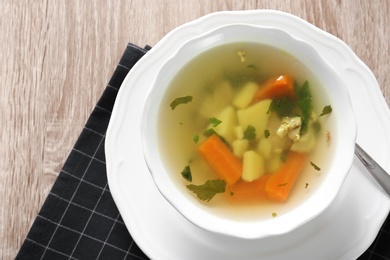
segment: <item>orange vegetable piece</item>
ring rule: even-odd
[[[265,186],[270,176],[268,173],[255,180],[251,182],[239,181],[235,184],[227,188],[227,192],[226,193],[230,201],[235,202],[243,203],[248,202],[252,202],[266,199]]]
[[[281,75],[272,78],[268,80],[260,86],[253,99],[252,102],[253,103],[266,99],[272,99],[275,97],[282,98],[280,97],[287,96],[291,98],[291,99],[295,99],[296,97],[294,89],[294,82],[293,78],[287,75]]]
[[[303,168],[307,160],[307,155],[302,153],[292,152],[290,151],[287,156],[286,161],[279,170],[272,174],[270,176],[265,186],[265,193],[269,199],[278,202],[282,202],[286,201],[289,195],[290,191]]]
[[[242,162],[235,156],[224,142],[215,134],[213,134],[204,142],[198,147],[198,151],[202,157],[206,160],[216,174],[222,179],[226,181],[227,185],[232,185],[238,181],[241,177],[242,173]]]

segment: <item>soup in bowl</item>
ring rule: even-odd
[[[193,38],[185,43],[163,64],[146,99],[141,126],[141,133],[145,160],[157,187],[167,201],[192,223],[208,231],[245,239],[255,239],[284,234],[302,225],[319,215],[332,203],[343,183],[352,164],[357,129],[347,88],[339,76],[311,45],[280,29],[239,24],[230,24]]]

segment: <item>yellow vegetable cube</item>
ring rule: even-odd
[[[238,108],[242,109],[247,107],[251,102],[258,88],[258,85],[254,82],[247,82],[238,93],[233,100],[233,105]]]
[[[246,151],[243,155],[243,168],[242,179],[249,182],[255,180],[259,178],[263,175],[265,174],[264,160],[260,155],[255,152],[251,150],[252,151]]]
[[[240,139],[244,138],[244,130],[242,126],[239,125],[234,128],[235,133],[235,137],[238,139]]]
[[[246,150],[247,152],[247,150],[249,146],[249,141],[245,139],[238,139],[232,142],[232,147],[234,155],[238,157],[238,158],[242,158],[243,155]]]
[[[266,160],[270,159],[272,151],[272,146],[271,142],[267,139],[265,138],[261,138],[258,143],[257,150]]]
[[[214,128],[216,132],[217,133],[224,138],[227,142],[231,144],[235,139],[235,135],[234,128],[237,124],[236,112],[234,108],[231,106],[229,106],[222,110],[222,111],[216,118],[222,121],[221,122],[220,124]],[[211,127],[210,125],[209,128]]]
[[[268,161],[267,166],[266,168],[268,173],[272,173],[275,172],[282,166],[283,162],[281,160],[281,154],[273,154],[269,160]]]
[[[237,113],[238,123],[242,126],[244,130],[250,125],[256,129],[256,138],[257,140],[263,135],[268,123],[270,113],[267,114],[271,102],[270,98],[256,103],[248,108],[238,110]]]

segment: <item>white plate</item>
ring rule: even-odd
[[[337,70],[348,85],[358,125],[358,142],[385,170],[390,171],[390,161],[386,160],[390,154],[390,112],[374,76],[368,68],[344,42],[301,19],[286,13],[268,10],[255,10],[253,11],[221,12],[211,14],[177,28],[168,34],[137,63],[126,77],[118,94],[107,133],[105,146],[108,180],[111,192],[126,225],[138,246],[152,259],[317,259],[355,259],[367,249],[375,238],[390,210],[390,199],[359,161],[355,159],[348,177],[336,199],[322,215],[303,226],[284,236],[248,241],[223,236],[207,232],[193,225],[185,219],[169,204],[163,198],[155,186],[144,161],[140,137],[140,121],[145,97],[161,65],[180,45],[193,36],[229,23],[243,23],[279,27],[311,43],[328,62]]]

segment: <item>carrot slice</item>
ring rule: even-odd
[[[263,200],[266,198],[265,189],[266,184],[270,176],[268,173],[255,180],[251,182],[239,181],[233,185],[227,188],[227,194],[229,201],[242,203]]]
[[[242,164],[240,160],[235,156],[227,146],[217,135],[213,134],[204,142],[199,146],[198,151],[200,154],[208,163],[217,175],[221,178],[226,181],[227,185],[232,185],[238,181],[241,177],[242,171]]]
[[[284,96],[290,97],[291,99],[295,99],[296,97],[294,89],[294,83],[293,78],[287,75],[281,75],[272,78],[268,80],[260,86],[253,99],[252,102],[253,103],[266,99],[272,99],[276,97],[280,98]]]
[[[284,202],[288,198],[290,191],[303,168],[307,160],[306,154],[294,152],[289,152],[287,156],[286,161],[281,167],[281,168],[270,176],[265,186],[265,192],[268,198],[274,201],[279,202]]]

